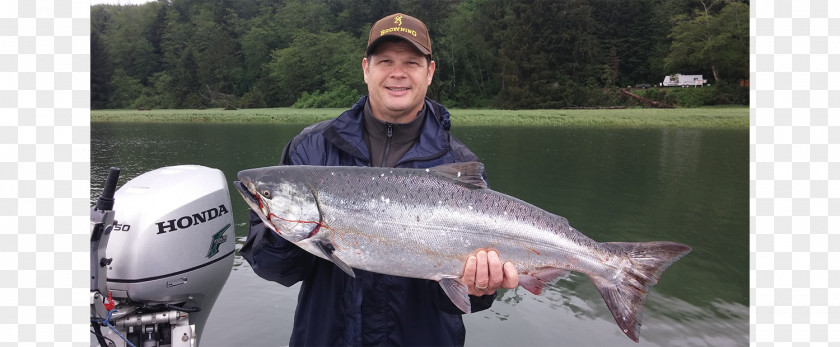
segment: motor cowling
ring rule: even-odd
[[[115,194],[116,225],[111,233],[106,253],[108,263],[107,286],[117,300],[151,304],[168,304],[189,309],[200,308],[198,312],[190,313],[190,320],[194,323],[199,336],[214,303],[229,276],[233,264],[235,244],[234,222],[227,182],[224,175],[220,170],[197,165],[182,165],[161,168],[142,174],[124,184]]]

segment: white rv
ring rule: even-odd
[[[684,88],[693,86],[695,87],[699,86],[701,87],[708,82],[704,79],[702,75],[689,75],[673,74],[665,77],[663,82],[659,85],[666,87],[675,87],[679,86]]]

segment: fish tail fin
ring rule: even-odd
[[[605,244],[616,249],[621,253],[625,253],[632,265],[624,270],[623,276],[618,276],[618,280],[594,276],[590,276],[620,328],[633,341],[638,342],[643,310],[643,305],[649,293],[649,287],[655,285],[664,271],[672,264],[691,251],[690,247],[678,243],[660,241],[656,242],[609,242]]]

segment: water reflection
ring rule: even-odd
[[[677,297],[669,296],[657,291],[654,286],[645,306],[639,344],[632,342],[621,332],[597,291],[584,275],[575,274],[547,287],[545,292],[538,297],[520,288],[514,291],[507,291],[497,299],[506,305],[495,304],[491,309],[468,316],[465,320],[468,328],[468,345],[517,345],[525,335],[529,344],[537,345],[646,346],[740,346],[746,344],[749,333],[749,307],[743,304],[716,300],[708,307],[698,306]]]
[[[660,168],[664,174],[659,178],[665,178],[668,173],[672,173],[679,174],[696,170],[699,163],[699,155],[703,146],[702,139],[703,131],[698,129],[676,129],[666,128],[661,130],[661,134],[660,161],[659,159]]]

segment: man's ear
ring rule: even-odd
[[[429,71],[427,79],[427,85],[430,85],[432,81],[436,66],[435,61],[431,60],[429,64]]]
[[[365,83],[369,82],[368,81],[368,70],[367,68],[369,63],[366,57],[362,59],[362,64],[364,79]]]

